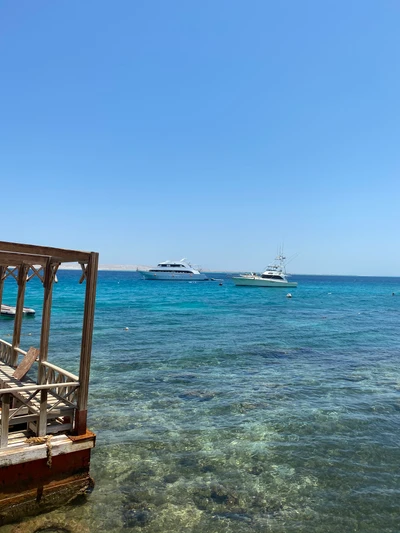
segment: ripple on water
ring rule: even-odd
[[[68,517],[98,533],[142,530],[149,532],[236,533],[273,532],[342,533],[348,531],[398,533],[398,499],[400,490],[399,397],[400,374],[398,362],[400,343],[399,299],[385,298],[385,293],[400,292],[400,280],[303,277],[291,300],[278,291],[237,290],[226,275],[222,288],[215,284],[163,285],[141,282],[134,273],[100,273],[89,409],[89,425],[98,435],[90,466],[97,485],[86,505],[72,505],[49,514],[49,518]],[[61,352],[67,329],[73,337],[80,326],[77,315],[69,314],[62,330],[63,313],[55,316],[52,325],[58,332],[53,347]],[[73,358],[74,350],[62,355],[64,364]]]

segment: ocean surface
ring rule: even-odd
[[[103,271],[99,273],[90,389],[89,426],[97,435],[97,444],[92,455],[91,472],[96,484],[93,492],[86,500],[61,508],[41,518],[28,520],[24,527],[4,526],[0,532],[43,530],[105,533],[139,531],[147,533],[237,533],[260,532],[287,533],[399,533],[400,522],[400,278],[292,276],[300,285],[290,289],[292,299],[287,298],[287,289],[235,287],[228,274],[210,274],[223,281],[188,283],[143,281],[136,272]],[[54,291],[49,361],[77,374],[84,290],[77,271],[60,271]],[[27,285],[25,305],[37,309],[36,318],[24,318],[21,348],[39,345],[42,287],[36,279]],[[14,304],[17,283],[7,279],[3,303]],[[0,338],[12,336],[13,319],[0,319]]]

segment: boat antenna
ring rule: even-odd
[[[286,265],[294,259],[300,254],[298,253],[293,254],[285,263]]]

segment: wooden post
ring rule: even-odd
[[[9,421],[10,399],[10,394],[2,394],[2,401],[1,424],[1,429],[0,448],[5,448],[8,444],[8,435]]]
[[[27,276],[30,267],[27,264],[23,263],[19,265],[18,278],[18,291],[14,324],[13,341],[12,340],[13,351],[13,355],[12,366],[17,366],[18,360],[18,353],[15,349],[19,347],[21,333],[23,313],[24,299]]]
[[[48,352],[50,328],[52,298],[54,275],[53,266],[50,259],[46,263],[44,274],[44,282],[43,280],[44,290],[43,309],[41,329],[39,362],[38,375],[38,384],[42,384],[44,377],[44,370],[41,363],[48,360]]]
[[[48,391],[45,389],[41,390],[40,397],[40,411],[38,424],[37,429],[37,436],[40,437],[45,436],[47,431],[47,405]]]
[[[0,265],[0,308],[1,310],[2,298],[3,294],[4,280],[6,269],[6,267]]]
[[[86,269],[86,288],[84,312],[81,349],[79,379],[80,385],[78,391],[77,411],[75,418],[75,434],[80,435],[85,434],[87,429],[87,411],[88,395],[91,355],[94,320],[96,289],[99,253],[91,252]]]

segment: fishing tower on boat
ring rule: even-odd
[[[18,287],[13,325],[12,342],[0,339],[0,399],[1,403],[0,426],[0,526],[57,507],[90,490],[93,485],[89,472],[91,450],[95,444],[95,435],[87,429],[88,392],[94,318],[98,262],[98,253],[5,242],[0,242],[0,306],[5,278],[14,278]],[[48,361],[53,287],[60,264],[74,262],[80,265],[82,272],[79,283],[86,283],[78,376]],[[43,305],[40,329],[40,341],[37,347],[21,347],[21,334],[23,321],[25,288],[28,282],[35,277],[39,278],[43,286]]]

